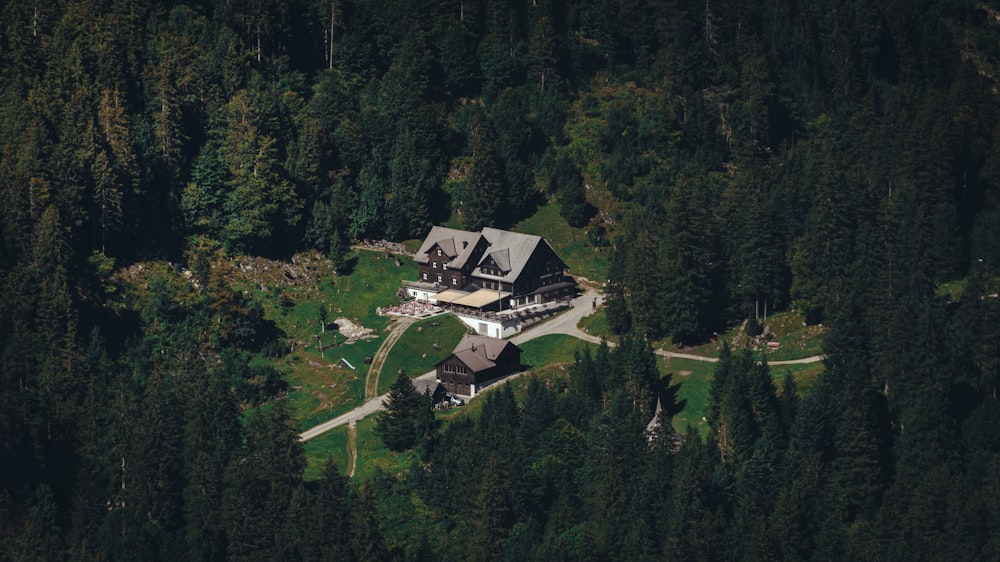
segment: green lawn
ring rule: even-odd
[[[958,302],[962,297],[965,291],[968,282],[968,278],[964,278],[941,283],[936,288],[936,295],[945,299],[950,303]]]
[[[568,365],[574,362],[574,354],[588,347],[592,350],[596,350],[597,345],[567,335],[553,334],[540,337],[519,345],[523,352],[521,358],[521,363],[535,369],[547,366],[562,365]]]
[[[389,473],[397,473],[408,469],[415,453],[408,451],[396,453],[385,448],[374,431],[374,415],[357,422],[357,428],[355,480],[367,480],[379,470]],[[333,460],[341,474],[347,474],[347,462],[348,426],[344,425],[306,442],[305,447],[307,465],[304,475],[305,480],[315,480],[321,477],[329,459]]]
[[[685,359],[671,358],[662,358],[659,362],[662,370],[672,375],[671,385],[680,385],[676,399],[682,406],[682,410],[673,417],[673,425],[676,430],[683,433],[689,425],[695,427],[703,434],[707,431],[707,425],[703,419],[708,407],[710,389],[715,367],[715,363]]]
[[[448,356],[466,332],[466,326],[452,315],[448,314],[419,321],[408,328],[396,343],[387,357],[380,374],[378,394],[386,393],[394,380],[399,369],[404,369],[410,377],[416,377],[432,370],[437,363]]]
[[[337,277],[336,282],[324,287],[324,295],[331,313],[331,320],[337,316],[359,319],[365,326],[374,325],[380,322],[384,323],[387,319],[377,315],[376,308],[397,303],[396,294],[403,280],[415,280],[417,275],[416,264],[406,257],[392,257],[386,258],[384,253],[369,251],[358,251],[355,264],[349,275]]]
[[[355,473],[355,480],[366,480],[370,478],[379,470],[386,473],[395,474],[407,470],[410,466],[415,455],[412,450],[396,453],[385,448],[380,439],[374,432],[375,424],[375,416],[371,416],[357,422],[357,461]]]
[[[283,360],[293,366],[287,377],[290,388],[288,398],[294,415],[303,430],[333,418],[350,410],[362,403],[364,396],[364,384],[369,369],[364,359],[374,355],[385,337],[381,336],[372,340],[363,340],[350,344],[342,344],[326,350],[322,359],[317,352],[299,351]],[[351,369],[341,361],[342,357],[357,369]]]
[[[322,477],[325,468],[328,461],[333,460],[341,474],[346,474],[347,466],[347,437],[348,427],[345,425],[305,442],[304,446],[307,463],[304,475],[305,480],[316,480]]]
[[[586,232],[582,229],[573,228],[559,215],[560,207],[558,203],[550,203],[539,208],[535,214],[514,226],[512,230],[519,232],[541,236],[549,242],[568,266],[570,275],[581,276],[595,282],[602,283],[607,279],[609,267],[609,250],[605,248],[598,251],[589,243]]]
[[[598,337],[603,337],[607,340],[617,342],[619,338],[612,334],[608,325],[606,309],[603,306],[595,312],[585,317],[579,322],[578,327],[588,333]]]
[[[396,296],[402,280],[416,278],[416,268],[407,258],[386,258],[384,252],[356,251],[351,255],[348,275],[334,275],[331,269],[316,265],[315,279],[306,285],[250,291],[261,304],[267,318],[273,321],[295,345],[295,351],[277,362],[285,370],[290,388],[288,399],[301,428],[305,429],[341,414],[360,404],[364,397],[364,383],[369,368],[364,359],[375,354],[390,326],[389,318],[377,315],[376,308],[398,303]],[[344,337],[333,329],[337,318],[345,318],[375,332],[375,338],[346,343]],[[326,307],[328,328],[324,331],[320,323],[320,307]],[[342,357],[357,369],[353,370],[342,362]]]
[[[273,288],[269,291],[252,293],[261,303],[268,318],[272,320],[290,337],[300,341],[312,343],[315,336],[321,334],[320,308],[325,306],[327,322],[331,324],[338,318],[343,317],[377,331],[382,330],[388,323],[388,318],[377,315],[376,308],[398,303],[396,296],[402,281],[416,279],[416,268],[407,258],[399,258],[397,267],[397,257],[386,258],[384,253],[371,251],[356,251],[352,253],[348,275],[333,275],[332,270],[319,270],[313,282],[300,286]],[[326,335],[327,341],[335,336],[328,330]]]

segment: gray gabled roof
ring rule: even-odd
[[[465,335],[455,348],[453,354],[472,370],[478,372],[494,367],[497,359],[504,350],[511,346],[520,350],[517,346],[510,341],[475,335]]]
[[[437,244],[451,260],[450,266],[457,268],[463,267],[482,236],[482,234],[438,226],[434,226],[425,238],[420,248],[413,257],[414,261],[426,264],[429,260],[428,254]]]
[[[480,268],[486,259],[491,258],[504,273],[502,276],[486,275],[481,270],[475,273],[487,278],[498,279],[512,284],[519,278],[532,255],[538,248],[544,246],[561,264],[565,270],[566,266],[547,242],[539,236],[486,227],[479,233],[471,232],[438,226],[434,226],[428,234],[413,259],[418,263],[425,264],[429,262],[429,254],[436,244],[450,260],[449,267],[464,268],[480,240],[485,239],[490,245],[483,257],[473,266]]]
[[[483,235],[491,245],[492,252],[487,253],[507,272],[500,278],[506,282],[513,282],[518,279],[531,256],[539,246],[543,244],[551,249],[547,242],[539,236],[526,234],[486,227],[482,231]],[[501,264],[497,258],[499,250],[506,250],[506,268]]]

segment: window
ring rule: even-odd
[[[443,367],[444,372],[449,373],[461,374],[465,374],[468,372],[466,367],[463,365],[458,365],[447,363]]]
[[[452,285],[456,285],[457,287],[458,282],[457,278],[453,276],[451,279],[452,283]]]
[[[439,247],[436,252],[437,257],[442,255],[442,251]]]
[[[428,277],[428,274],[425,272],[423,272],[422,277],[423,280],[426,281],[427,281]]]
[[[442,282],[442,278],[443,279],[441,274],[438,274],[437,277],[437,281],[438,283]]]
[[[438,266],[438,265],[437,261],[432,261],[432,267],[436,269]]]

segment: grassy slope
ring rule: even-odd
[[[768,318],[766,325],[773,334],[770,340],[780,342],[781,346],[775,350],[763,347],[755,352],[759,358],[766,358],[771,361],[798,359],[822,354],[823,336],[826,330],[821,326],[806,326],[802,314],[789,311],[775,314]],[[688,353],[709,357],[717,357],[721,348],[722,342],[727,342],[731,349],[740,349],[751,344],[741,326],[736,326],[721,335],[716,342],[679,350]],[[666,344],[665,349],[672,349]]]
[[[355,480],[365,480],[370,478],[379,470],[389,473],[396,473],[408,469],[414,457],[413,451],[395,453],[385,448],[374,431],[374,415],[357,422],[357,437],[356,448],[358,457],[355,469]],[[327,462],[332,460],[342,474],[347,474],[347,461],[348,427],[344,425],[305,443],[307,465],[304,475],[305,480],[314,480],[321,477]]]
[[[391,321],[377,315],[375,308],[395,303],[401,280],[415,278],[417,272],[408,259],[387,258],[380,252],[359,251],[355,253],[350,274],[337,276],[320,259],[310,265],[314,280],[298,286],[277,286],[280,281],[256,283],[244,282],[238,284],[262,304],[266,316],[275,322],[295,344],[295,351],[278,361],[292,388],[287,398],[302,430],[350,410],[362,401],[367,370],[364,358],[375,354]],[[380,392],[386,391],[399,367],[414,376],[430,370],[436,362],[448,354],[465,330],[463,324],[451,317],[440,317],[416,323],[407,330],[389,355],[380,378]],[[558,206],[549,204],[514,229],[546,236],[565,259],[574,274],[600,280],[607,275],[606,256],[592,252],[582,231],[570,228],[558,215]],[[703,420],[714,364],[674,358],[660,363],[663,371],[673,373],[673,384],[681,383],[678,399],[685,401],[685,408],[674,418],[674,426],[682,430],[688,423],[706,431]],[[522,361],[532,372],[514,382],[516,394],[522,392],[530,376],[549,378],[566,376],[566,367],[573,362],[575,352],[592,345],[562,334],[542,337],[522,345]],[[770,361],[821,354],[822,328],[802,327],[801,318],[789,312],[772,316],[767,323],[783,346],[766,354]],[[359,421],[357,477],[363,479],[378,467],[384,470],[402,470],[409,466],[410,457],[385,450],[373,432],[373,419]],[[340,428],[306,443],[309,479],[319,477],[327,459],[332,457],[342,471],[346,470],[347,427]],[[329,329],[323,334],[318,320],[320,306],[326,306],[329,324],[342,316],[376,331],[377,337],[347,345],[340,335]],[[771,367],[777,386],[786,370],[794,373],[803,394],[822,370],[822,364],[788,367]],[[582,326],[595,335],[606,333],[606,316],[601,310],[582,321]],[[444,421],[456,416],[477,415],[482,400],[473,400],[467,407],[440,415]],[[706,356],[718,356],[718,343],[682,350]],[[735,327],[719,339],[740,344],[742,331]],[[314,336],[321,336],[325,351],[321,353]],[[339,360],[343,357],[357,368],[352,371]]]
[[[332,461],[338,468],[340,474],[346,474],[347,466],[347,454],[346,449],[348,440],[347,435],[348,427],[344,425],[304,443],[307,465],[303,477],[308,480],[315,480],[321,478],[327,462]]]
[[[618,342],[618,337],[612,334],[608,325],[606,309],[603,306],[595,312],[583,318],[578,325],[582,329],[588,333],[599,337],[603,336],[608,342]]]
[[[549,242],[568,266],[570,275],[584,277],[595,282],[605,282],[608,274],[608,249],[603,249],[597,253],[591,245],[584,230],[571,227],[559,214],[560,208],[559,203],[551,203],[542,207],[532,216],[515,225],[511,230],[541,236]]]
[[[563,365],[569,365],[573,363],[575,353],[589,347],[592,351],[597,349],[597,345],[566,335],[553,334],[540,337],[520,345],[522,352],[522,364],[535,369]]]
[[[396,343],[387,357],[381,372],[379,382],[379,395],[388,391],[399,369],[404,369],[409,376],[414,377],[421,375],[433,369],[435,365],[449,355],[466,331],[465,325],[454,316],[444,315],[420,321],[409,327]],[[433,347],[436,342],[439,348]]]
[[[378,307],[397,303],[396,294],[403,279],[415,279],[416,270],[407,259],[386,258],[384,252],[358,251],[352,256],[349,275],[333,275],[332,270],[319,270],[313,282],[301,286],[276,288],[252,293],[261,303],[268,318],[274,321],[295,344],[295,351],[278,362],[285,371],[291,390],[287,398],[292,405],[293,413],[302,430],[339,415],[360,404],[364,397],[364,383],[368,370],[364,359],[375,354],[390,326],[389,318],[377,315]],[[375,331],[376,338],[345,344],[343,336],[332,329],[334,322],[342,317]],[[323,334],[319,321],[320,306],[327,308],[327,321],[330,326]],[[345,358],[357,370],[352,370],[340,361]],[[324,352],[319,351],[318,341],[323,341]]]

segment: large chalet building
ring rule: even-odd
[[[418,281],[409,288],[410,294],[420,299],[442,304],[481,310],[507,310],[521,306],[547,302],[572,294],[575,290],[575,281],[565,274],[567,267],[549,244],[542,237],[486,227],[479,233],[434,226],[413,258],[418,267]]]
[[[464,396],[474,396],[484,387],[492,382],[521,369],[520,361],[521,349],[510,341],[474,335],[465,335],[450,355],[436,365],[437,379],[448,392]]]

